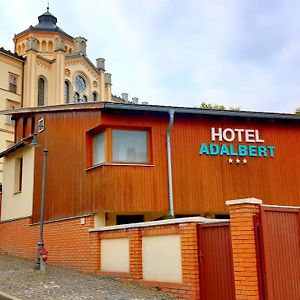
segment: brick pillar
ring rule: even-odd
[[[142,279],[142,238],[141,233],[139,228],[134,228],[136,229],[130,229],[129,246],[130,266],[130,273],[133,279]]]
[[[186,295],[181,295],[187,299],[200,299],[199,276],[198,246],[197,235],[197,223],[188,223],[186,224],[180,225],[181,244],[182,266],[182,271],[183,283],[187,288]]]
[[[254,198],[249,198],[247,199],[242,199],[226,201],[226,205],[229,205],[230,217],[230,221],[232,245],[234,270],[235,287],[237,300],[248,299],[259,300],[259,291],[256,255],[255,233],[254,230],[253,216],[259,213],[259,208],[262,203],[261,200]]]

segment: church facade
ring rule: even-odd
[[[46,12],[38,17],[38,24],[27,29],[15,35],[13,39],[15,49],[14,53],[0,47],[0,110],[10,110],[22,107],[32,107],[100,101],[122,101],[122,99],[111,95],[111,74],[105,71],[105,58],[97,58],[95,64],[89,59],[86,53],[87,40],[83,37],[73,37],[62,30],[57,24],[57,18],[49,12],[49,7]],[[1,116],[0,117],[0,150],[4,150],[14,142],[14,125],[9,116]],[[2,182],[2,161],[0,171],[0,182]]]

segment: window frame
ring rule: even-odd
[[[24,161],[23,156],[19,157],[16,157],[15,160],[14,180],[14,192],[15,194],[20,193],[22,192],[23,178]]]
[[[120,165],[145,166],[152,165],[153,160],[152,153],[152,133],[151,128],[147,127],[127,127],[113,126],[105,127],[101,126],[87,133],[87,145],[89,150],[87,152],[87,167],[91,168],[103,165]],[[118,130],[131,131],[135,132],[137,131],[141,131],[146,133],[146,140],[147,146],[146,144],[147,154],[147,162],[122,161],[113,161],[113,139],[112,135],[114,130]],[[101,133],[105,133],[105,162],[93,165],[94,158],[93,137]]]
[[[18,90],[18,79],[19,75],[9,72],[9,74],[8,91],[12,93],[17,94]]]

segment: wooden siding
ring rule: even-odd
[[[182,119],[176,118],[172,135],[173,175],[174,188],[175,210],[180,212],[209,211],[217,211],[222,212],[226,210],[225,200],[253,197],[263,199],[265,204],[300,205],[300,179],[299,175],[300,165],[299,151],[300,147],[300,125],[295,125],[254,122],[249,120],[241,121],[206,119]],[[264,144],[276,146],[275,157],[247,157],[247,164],[228,164],[228,156],[217,156],[199,155],[200,143],[211,143],[211,127],[230,128],[259,129],[260,137],[266,140]]]
[[[46,124],[48,155],[46,201],[46,219],[54,219],[100,211],[120,213],[168,212],[166,133],[169,120],[167,114],[161,115],[115,113],[96,110],[51,112],[35,115],[35,121],[44,116]],[[266,204],[300,205],[300,179],[299,175],[300,163],[299,153],[300,145],[300,123],[277,123],[273,121],[256,122],[250,119],[225,119],[220,117],[208,118],[203,116],[186,118],[175,114],[175,121],[171,136],[172,152],[173,184],[176,214],[196,214],[200,212],[226,212],[225,200],[249,197],[262,198]],[[126,128],[148,128],[151,136],[151,165],[145,166],[107,165],[95,167],[87,170],[90,144],[87,138],[87,133],[99,125]],[[215,156],[199,155],[200,143],[211,143],[211,127],[257,129],[267,145],[276,145],[275,158],[249,157],[247,164],[228,164],[228,156]],[[44,133],[37,135],[41,147],[36,147],[35,164],[33,221],[39,220]],[[17,135],[21,134],[23,128],[17,128]],[[24,124],[21,119],[17,123],[20,127]]]
[[[45,219],[55,219],[85,213],[102,211],[111,212],[137,213],[153,211],[167,212],[168,208],[167,185],[166,168],[165,134],[168,123],[167,119],[163,122],[157,118],[138,119],[133,117],[125,117],[121,119],[117,116],[102,118],[99,110],[91,112],[74,112],[37,115],[36,120],[45,116],[47,135],[48,160],[45,214]],[[120,127],[125,126],[143,127],[151,128],[151,136],[158,142],[152,147],[153,160],[151,165],[145,166],[108,165],[95,167],[87,170],[87,145],[86,132],[100,124]],[[38,147],[35,158],[36,162],[36,174],[34,184],[34,198],[33,221],[39,220],[42,171],[42,165],[44,133],[38,136],[41,147]]]

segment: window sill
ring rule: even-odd
[[[19,194],[23,191],[16,191],[12,194],[17,195],[15,194]]]
[[[154,167],[154,165],[152,164],[147,164],[139,163],[135,164],[131,163],[102,163],[97,165],[96,165],[86,168],[85,171],[88,171],[96,168],[103,167],[107,167],[122,166],[139,167]]]

